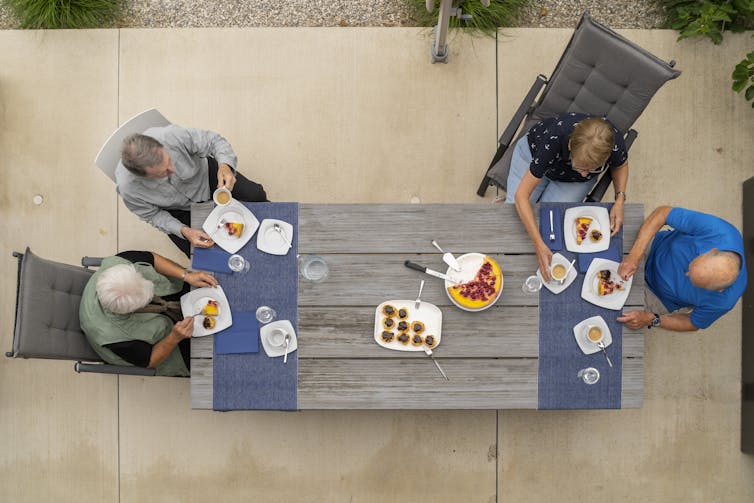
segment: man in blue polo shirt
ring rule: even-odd
[[[731,310],[745,290],[747,278],[742,237],[739,231],[728,222],[712,215],[676,207],[663,206],[655,209],[642,225],[634,245],[629,254],[619,266],[618,274],[625,279],[634,274],[643,255],[651,242],[651,246],[645,265],[645,281],[648,288],[646,305],[651,311],[632,311],[616,319],[632,329],[659,327],[676,331],[693,331],[706,328],[723,315]],[[658,232],[666,223],[674,229]]]

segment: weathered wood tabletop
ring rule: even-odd
[[[538,295],[524,294],[520,285],[538,268],[532,246],[512,205],[500,204],[300,204],[298,253],[323,255],[331,269],[328,278],[320,284],[299,280],[298,408],[302,409],[537,409],[538,397]],[[443,311],[442,343],[433,351],[451,380],[445,381],[425,353],[391,351],[378,346],[373,339],[375,307],[386,299],[415,299],[421,278],[426,281],[421,300],[437,305]],[[477,251],[494,257],[504,271],[504,289],[497,303],[485,311],[473,313],[460,310],[451,303],[444,290],[443,281],[404,267],[406,258],[440,271],[446,270],[440,254],[430,242],[436,238],[445,250],[458,254]],[[622,408],[641,407],[643,394],[643,332],[624,329],[623,351]],[[192,340],[191,407],[212,409],[212,336]],[[624,254],[629,252],[643,219],[643,204],[628,204],[625,211]],[[640,266],[626,304],[627,309],[643,307],[644,277]],[[199,228],[214,205],[203,202],[192,207],[192,227]]]

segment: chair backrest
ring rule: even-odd
[[[537,121],[566,112],[578,112],[607,117],[624,135],[635,122],[664,83],[679,76],[681,72],[637,45],[608,28],[592,20],[589,13],[585,12],[529,119]]]
[[[84,288],[93,272],[84,268],[43,259],[35,255],[27,248],[24,254],[19,256],[19,266],[15,324],[13,340],[13,353],[7,356],[27,358],[41,358],[98,362],[103,361],[91,347],[80,327],[79,316],[79,306]]]
[[[170,122],[155,108],[151,108],[133,117],[120,126],[116,131],[111,134],[101,148],[95,159],[95,164],[115,183],[115,171],[121,156],[122,141],[129,135],[136,133],[142,133],[146,130],[152,127],[160,127],[170,125]]]

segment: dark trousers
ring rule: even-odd
[[[248,179],[238,172],[236,172],[236,182],[232,191],[232,197],[240,201],[253,202],[268,202],[267,196],[263,186]],[[208,175],[210,191],[210,195],[217,189],[218,181],[217,182],[218,162],[213,158],[208,156]],[[188,258],[190,254],[191,245],[189,241],[183,238],[172,234],[167,234],[171,240]],[[186,226],[190,227],[190,211],[180,210],[166,210],[173,216]]]

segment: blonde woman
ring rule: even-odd
[[[515,145],[507,185],[506,203],[515,203],[517,211],[535,247],[540,270],[546,281],[550,280],[549,269],[552,253],[541,237],[534,218],[532,203],[543,202],[581,202],[598,180],[598,175],[610,168],[615,190],[615,202],[610,213],[612,235],[618,232],[623,223],[628,173],[627,153],[623,136],[607,119],[576,113],[567,113],[541,122],[532,127]]]

